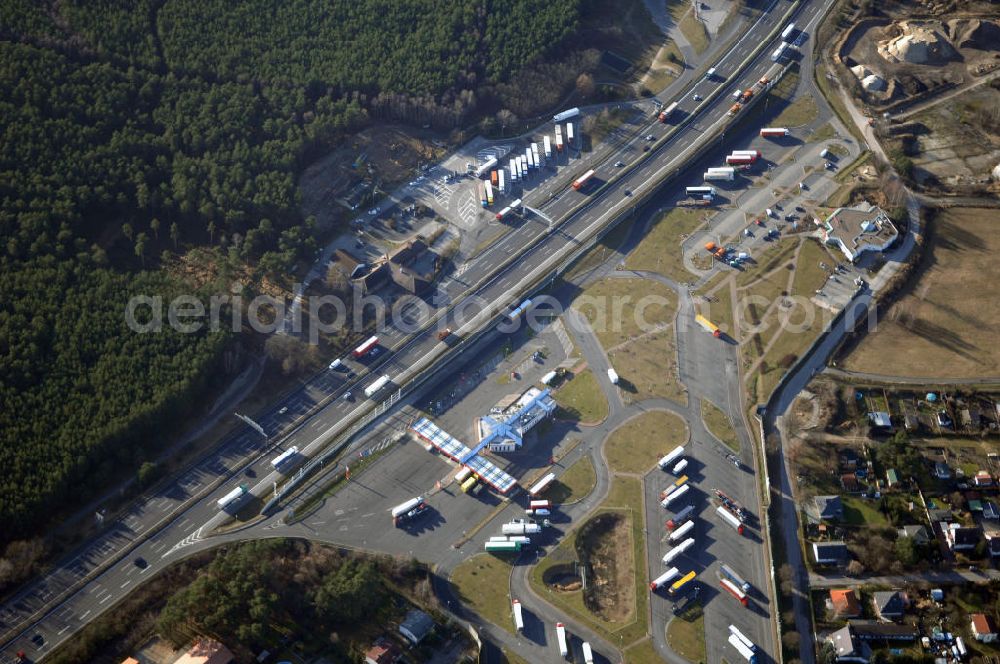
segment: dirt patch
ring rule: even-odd
[[[579,591],[582,587],[582,580],[573,567],[560,565],[549,569],[543,576],[543,582],[550,588],[562,592],[572,592]]]
[[[868,334],[846,358],[845,368],[858,371],[878,371],[897,376],[937,378],[965,377],[970,378],[1000,376],[1000,349],[995,342],[997,328],[1000,323],[1000,310],[995,301],[995,285],[1000,277],[1000,266],[995,259],[1000,247],[1000,237],[996,232],[996,210],[976,208],[953,208],[936,214],[929,225],[928,250],[908,288],[880,319],[876,330]]]
[[[602,620],[615,623],[627,621],[633,614],[635,603],[635,586],[632,574],[632,545],[628,518],[622,513],[603,513],[589,520],[578,533],[576,543],[580,558],[587,570],[588,582],[584,592],[584,605]]]

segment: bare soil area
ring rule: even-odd
[[[926,255],[906,292],[889,309],[879,322],[876,331],[867,335],[841,364],[849,370],[883,373],[896,376],[938,378],[975,378],[1000,376],[1000,347],[996,343],[996,331],[1000,322],[1000,309],[996,302],[995,288],[1000,276],[1000,265],[995,258],[1000,248],[1000,235],[996,231],[997,210],[978,208],[954,208],[938,212],[931,222]]]
[[[635,604],[635,587],[632,568],[632,551],[631,530],[628,517],[623,513],[608,512],[594,517],[582,529],[578,536],[578,549],[587,552],[589,577],[584,596],[584,603],[593,613],[603,620],[616,623],[623,622],[631,618]]]

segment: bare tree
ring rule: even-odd
[[[517,115],[508,109],[504,108],[497,112],[496,117],[497,121],[501,128],[502,133],[505,133],[507,127],[517,123],[519,119]]]
[[[585,72],[579,75],[576,80],[576,89],[580,95],[586,98],[592,96],[596,90],[596,85],[593,78],[590,74]]]

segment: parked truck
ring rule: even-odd
[[[561,126],[557,124],[555,127],[555,141],[557,152],[563,152],[563,138],[561,128]]]
[[[714,492],[719,501],[742,522],[747,522],[751,516],[748,510],[740,503],[726,494],[722,489],[715,488]]]
[[[497,165],[498,161],[495,157],[491,157],[474,171],[477,178],[481,178],[488,175]]]
[[[685,475],[680,477],[660,493],[660,498],[661,500],[665,498],[669,495],[683,486],[688,482],[689,478]]]
[[[688,492],[690,488],[690,485],[685,484],[662,499],[660,503],[662,507],[667,508],[673,503],[674,503]]]
[[[742,643],[752,652],[756,652],[758,647],[751,641],[734,625],[730,625],[728,629],[730,634],[735,636]]]
[[[694,505],[687,505],[687,506],[678,511],[675,516],[666,522],[665,526],[667,530],[672,531],[681,525],[693,516],[694,510]]]
[[[687,468],[688,464],[688,459],[683,459],[675,465],[671,471],[674,476],[680,476],[685,469]]]
[[[501,529],[502,535],[528,535],[541,533],[542,529],[542,524],[516,519],[502,525]]]
[[[574,144],[574,126],[572,122],[566,122],[566,144],[572,147]]]
[[[697,324],[717,338],[721,337],[721,330],[714,324],[702,315],[697,314],[695,318]]]
[[[723,506],[719,506],[716,511],[716,512],[722,520],[736,530],[738,534],[743,535],[744,531],[743,523]]]
[[[531,143],[532,157],[534,161],[537,168],[541,168],[542,164],[540,156],[539,148],[537,143]]]
[[[780,35],[783,42],[792,42],[792,36],[796,31],[796,27],[794,23],[789,23],[783,30]]]
[[[735,169],[731,167],[728,168],[710,168],[704,173],[703,178],[706,181],[735,181]]]
[[[775,138],[783,138],[788,136],[790,132],[787,128],[762,128],[759,133],[760,137]]]
[[[513,553],[520,552],[522,548],[522,544],[519,542],[503,541],[491,541],[493,540],[485,542],[485,552],[496,553]]]
[[[561,622],[556,622],[556,630],[557,638],[560,654],[563,658],[567,657],[569,653],[567,642],[566,630],[564,624]]]
[[[546,160],[551,159],[552,155],[552,148],[550,136],[546,135],[543,138],[543,143],[544,155]]]
[[[424,513],[429,509],[422,496],[417,496],[406,501],[392,508],[391,513],[394,525],[397,526]]]
[[[499,221],[503,221],[506,216],[512,212],[511,206],[506,206],[496,214],[495,218]]]
[[[509,162],[509,170],[511,177],[512,183],[519,180],[518,170],[517,168],[516,159],[510,157]]]
[[[735,166],[750,165],[755,161],[755,158],[745,155],[737,155],[733,154],[726,157],[726,164]]]
[[[682,542],[685,538],[691,534],[694,528],[694,521],[688,521],[682,525],[671,533],[668,540],[671,545]]]
[[[749,664],[757,664],[757,655],[752,651],[739,639],[734,634],[730,634],[728,641]]]
[[[249,489],[248,485],[244,484],[233,489],[217,501],[217,505],[220,510],[224,510],[228,507],[234,506],[242,498],[249,493]]]
[[[715,187],[709,186],[691,186],[686,188],[685,193],[689,196],[707,196],[714,197],[717,192]]]
[[[498,191],[501,193],[505,193],[507,189],[506,184],[505,173],[504,169],[500,168],[498,172]]]
[[[684,445],[679,445],[659,460],[658,464],[661,469],[664,470],[671,467],[675,463],[684,455]]]
[[[675,580],[679,575],[679,570],[675,567],[668,570],[651,581],[649,585],[651,591],[654,591],[667,585]]]
[[[747,607],[749,603],[747,595],[729,579],[724,578],[720,580],[720,585],[735,598],[745,607]]]
[[[593,653],[590,644],[584,640],[581,647],[585,664],[594,664]]]
[[[555,473],[548,473],[532,486],[528,491],[529,495],[533,498],[537,497],[545,491],[556,479]]]
[[[494,201],[493,189],[491,184],[488,180],[484,184],[487,206],[492,205]]]
[[[476,182],[476,190],[478,198],[482,207],[484,208],[488,207],[488,202],[485,194],[485,190],[481,182]]]
[[[670,550],[663,558],[662,561],[664,565],[668,565],[678,558],[694,545],[695,541],[695,538],[689,537]],[[693,522],[687,522],[690,524]]]
[[[615,385],[618,385],[620,379],[616,371],[612,368],[608,368],[607,373],[608,377],[611,383]]]
[[[755,150],[734,150],[731,154],[735,156],[749,156],[756,159],[762,156],[762,154],[759,150],[753,149]]]
[[[738,575],[730,566],[724,564],[720,566],[720,571],[723,576],[731,581],[739,587],[743,592],[748,593],[751,589],[751,584]]]
[[[689,584],[693,581],[696,576],[696,571],[690,571],[671,585],[668,591],[670,595],[674,596],[678,594]]]
[[[512,610],[516,632],[522,632],[524,628],[521,603],[516,599],[512,599]]]

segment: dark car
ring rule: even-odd
[[[137,557],[134,561],[135,566],[140,569],[145,569],[148,567],[148,563],[145,559],[141,557]]]
[[[40,633],[36,633],[31,639],[31,640],[36,646],[40,647],[44,645],[45,641],[44,637]]]

